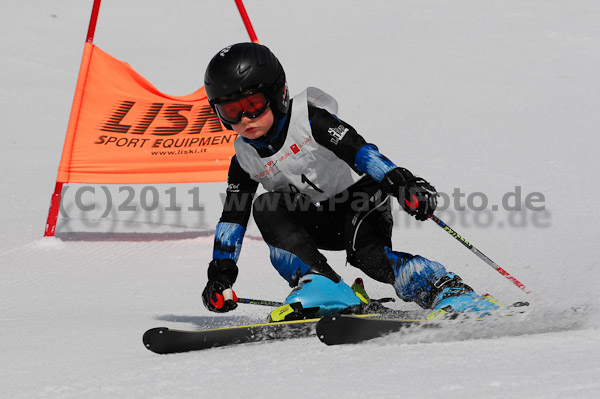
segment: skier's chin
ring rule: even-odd
[[[248,128],[239,134],[243,137],[249,139],[257,139],[263,136],[264,136],[265,132],[258,128]]]

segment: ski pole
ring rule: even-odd
[[[484,254],[480,251],[467,240],[453,229],[436,216],[432,215],[431,219],[438,225],[460,242],[466,247],[474,253],[481,259],[498,272],[527,294],[532,292],[526,288],[524,284],[523,284],[518,280]]]
[[[237,299],[237,303],[242,303],[246,304],[259,305],[264,306],[275,307],[284,306],[283,302],[272,301],[259,299],[242,298],[238,297]]]

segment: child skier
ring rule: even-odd
[[[348,262],[379,282],[392,284],[401,300],[415,302],[425,309],[484,312],[498,308],[477,294],[455,274],[448,272],[442,264],[419,256],[392,250],[392,221],[389,196],[395,197],[405,211],[422,222],[432,216],[437,204],[437,191],[427,181],[396,165],[365,140],[354,128],[336,116],[337,104],[332,97],[315,88],[309,88],[290,100],[284,71],[278,60],[267,47],[254,43],[240,43],[222,49],[209,63],[205,76],[205,87],[209,102],[225,127],[239,134],[234,145],[236,154],[230,164],[226,199],[221,217],[216,229],[213,256],[208,268],[208,282],[202,294],[204,304],[210,311],[227,312],[236,308],[236,298],[230,289],[238,276],[237,262],[251,211],[262,236],[270,250],[271,263],[293,289],[285,304],[301,304],[301,309],[311,309],[316,317],[359,306],[361,301],[332,268],[319,250],[346,250]],[[268,191],[254,199],[259,183]]]

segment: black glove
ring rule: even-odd
[[[209,263],[208,272],[208,282],[202,293],[202,297],[204,305],[208,310],[215,312],[222,313],[230,311],[237,307],[237,297],[232,290],[233,299],[225,299],[223,295],[224,290],[231,289],[238,275],[238,268],[234,260],[228,259],[214,259]]]
[[[405,211],[416,218],[417,220],[424,221],[430,218],[433,214],[437,205],[437,192],[434,187],[422,178],[414,176],[411,172],[404,168],[397,167],[386,174],[381,182],[382,190],[386,193],[395,196]]]

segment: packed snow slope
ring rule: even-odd
[[[42,238],[48,203],[55,181],[91,8],[92,0],[12,1],[0,2],[0,96],[2,188],[0,222],[0,391],[2,398],[363,397],[466,398],[591,398],[600,396],[599,272],[598,227],[600,112],[600,3],[595,0],[568,2],[557,0],[454,1],[246,0],[246,6],[260,40],[277,54],[286,70],[292,95],[314,85],[338,98],[341,116],[390,158],[432,182],[447,197],[439,216],[533,291],[527,296],[431,222],[418,224],[395,209],[394,248],[439,260],[481,293],[490,292],[505,303],[530,300],[530,312],[520,319],[388,338],[354,346],[326,347],[314,338],[163,356],[145,350],[140,339],[146,329],[157,326],[195,329],[265,320],[268,308],[244,306],[224,316],[209,313],[200,302],[213,245],[210,233],[219,217],[224,183],[175,186],[182,212],[167,212],[169,187],[157,186],[162,202],[155,212],[141,211],[141,187],[135,187],[134,212],[113,212],[103,218],[103,190],[83,192],[86,204],[97,204],[96,211],[83,211],[75,202],[78,185],[69,186],[55,239]],[[165,93],[184,96],[202,86],[205,65],[220,48],[249,38],[232,1],[104,0],[94,42],[105,51],[128,63]],[[269,264],[267,248],[252,224],[239,261],[241,271],[236,289],[240,296],[282,300],[290,290]],[[346,282],[365,275],[345,263],[344,253],[325,253]],[[394,296],[393,288],[364,278],[373,297]],[[398,302],[396,308],[415,309],[414,305]],[[120,187],[109,187],[118,196]]]

